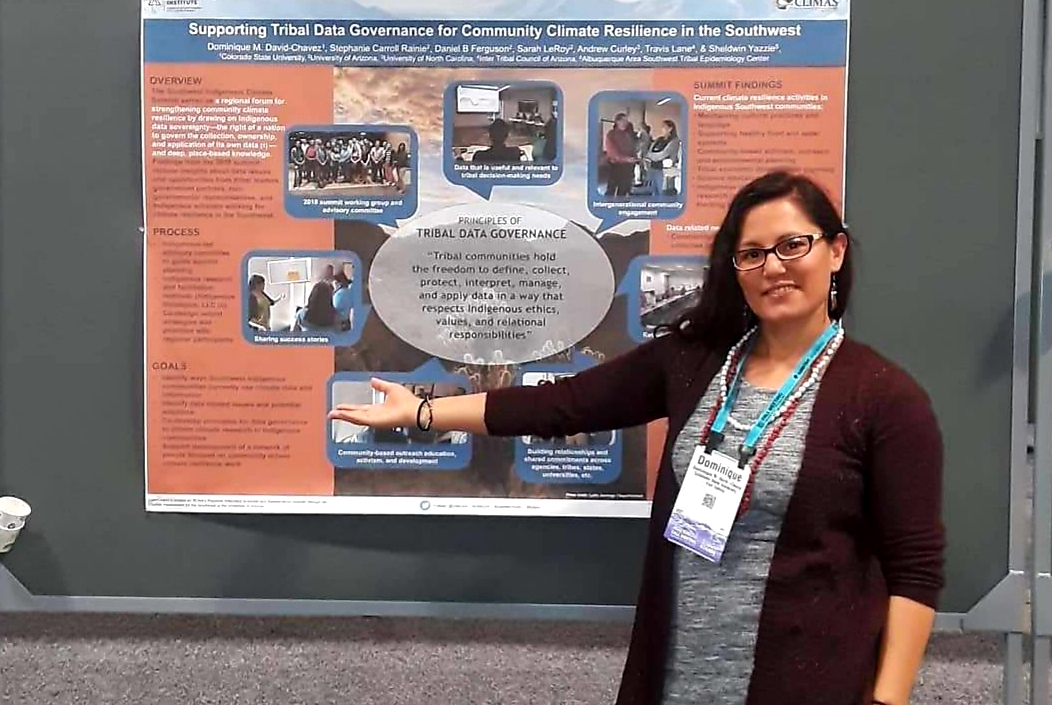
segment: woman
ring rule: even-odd
[[[381,380],[374,383],[389,393],[383,405],[336,407],[329,416],[375,426],[409,424],[495,435],[562,435],[636,426],[667,416],[669,429],[657,480],[634,628],[618,701],[621,705],[687,703],[769,705],[905,705],[929,637],[942,584],[944,537],[941,516],[942,437],[926,394],[907,373],[864,344],[844,336],[840,324],[852,289],[851,247],[846,229],[828,197],[810,179],[774,172],[746,185],[735,197],[715,239],[700,302],[664,334],[615,359],[549,385],[502,389],[458,398],[420,400]],[[739,514],[719,561],[705,559],[664,538],[677,497],[694,457],[712,458],[708,444],[735,461],[745,460],[749,486],[730,515]],[[790,391],[756,439],[755,430],[784,384]]]
[[[350,183],[351,177],[351,148],[349,143],[345,142],[341,139],[339,143],[339,152],[336,158],[338,165],[334,172],[333,182],[335,183],[341,179],[344,184]]]
[[[406,177],[409,166],[409,153],[405,142],[399,144],[398,148],[394,156],[394,172],[396,177],[395,182],[397,190],[400,194],[405,194],[408,190]]]
[[[542,164],[546,162],[544,155],[546,148],[546,131],[542,128],[534,131],[532,142],[532,162],[538,164]]]
[[[384,186],[391,186],[395,184],[395,172],[394,151],[392,145],[386,141],[383,144],[384,149],[383,164]]]
[[[307,305],[297,313],[297,321],[300,329],[306,331],[323,331],[338,328],[337,312],[334,303],[334,294],[332,281],[335,275],[329,274],[314,285],[308,297]]]
[[[328,184],[330,154],[322,139],[317,139],[315,155],[316,161],[316,184],[317,188],[325,188]]]
[[[270,297],[265,291],[266,281],[262,275],[256,274],[250,276],[248,287],[248,319],[251,326],[260,330],[269,332],[271,328],[271,308],[282,299],[281,295],[276,299]]]
[[[378,139],[373,142],[370,150],[369,163],[369,170],[371,183],[375,185],[383,185],[383,165],[386,154],[385,150],[381,141]]]
[[[648,172],[651,194],[655,196],[665,195],[665,160],[670,160],[670,168],[678,165],[681,145],[681,141],[674,121],[666,119],[662,124],[662,135],[654,140],[646,156],[648,164]]]
[[[558,128],[557,121],[554,115],[545,122],[543,133],[544,135],[544,149],[542,159],[543,163],[554,163],[557,156],[557,146]]]
[[[302,185],[304,176],[305,155],[304,153],[303,140],[296,142],[292,142],[290,150],[289,160],[293,173],[293,188],[298,188]]]
[[[613,127],[606,133],[603,148],[608,164],[607,186],[605,194],[607,198],[626,198],[630,196],[634,173],[634,168],[637,161],[634,131],[625,113],[618,113],[615,117]]]

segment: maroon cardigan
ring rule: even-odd
[[[813,408],[801,468],[776,547],[761,613],[747,705],[869,705],[889,596],[897,594],[936,609],[943,583],[944,528],[941,519],[943,440],[927,395],[908,374],[869,347],[848,337],[828,365]],[[662,536],[679,488],[670,462],[673,443],[723,362],[724,351],[714,353],[668,334],[550,386],[504,388],[488,392],[484,418],[489,434],[553,436],[631,427],[668,417],[669,425],[657,479],[634,625],[617,705],[660,705],[672,610],[673,546]]]

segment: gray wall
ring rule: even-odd
[[[15,0],[0,4],[0,211],[0,487],[33,500],[32,527],[4,563],[34,594],[67,595],[247,597],[626,605],[634,600],[644,529],[639,521],[480,518],[196,516],[148,515],[143,511],[141,415],[142,391],[138,11],[131,0]],[[848,153],[848,221],[861,245],[861,277],[851,329],[913,372],[933,396],[947,441],[946,514],[951,540],[944,611],[965,612],[1005,574],[1007,565],[1011,381],[1020,10],[1015,3],[938,0],[863,0],[855,4],[852,26]]]

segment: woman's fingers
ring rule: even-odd
[[[359,425],[374,427],[391,427],[399,424],[398,417],[394,410],[384,405],[339,405],[330,411],[328,416],[330,420],[338,420],[345,421]]]
[[[329,418],[336,420],[342,420],[363,425],[370,425],[376,422],[381,414],[377,413],[380,407],[373,405],[349,405],[343,404],[337,406],[330,411]]]
[[[366,407],[359,405],[339,405],[330,411],[329,416],[330,420],[341,420],[356,423],[362,421],[365,415]]]
[[[402,386],[377,378],[371,378],[371,386],[378,391],[388,394],[396,387],[400,387]]]
[[[335,410],[349,412],[356,412],[371,408],[371,405],[351,404],[340,404],[333,408]]]

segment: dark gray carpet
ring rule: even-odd
[[[626,625],[371,619],[252,619],[103,615],[0,615],[0,703],[25,705],[138,704],[368,705],[474,704],[513,705],[608,705],[613,702],[629,630]],[[937,635],[915,692],[914,704],[996,705],[1001,702],[1001,652],[997,637]]]

